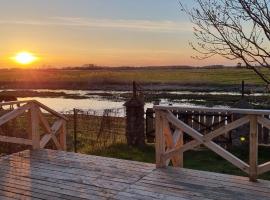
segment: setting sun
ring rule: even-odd
[[[38,58],[31,53],[27,52],[19,52],[19,53],[15,55],[14,60],[18,63],[23,65],[27,65],[32,63],[36,61],[37,59]]]

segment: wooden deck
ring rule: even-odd
[[[59,199],[79,200],[84,199],[168,199],[180,199],[201,200],[216,199],[221,200],[236,199],[240,200],[257,199],[270,199],[270,181],[265,181],[261,180],[257,183],[249,182],[248,178],[186,169],[178,169],[174,168],[158,169],[152,164],[86,155],[50,150],[37,150],[33,151],[26,151],[0,158],[0,199],[46,199],[50,200]]]

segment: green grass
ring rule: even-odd
[[[213,152],[207,149],[204,149],[196,151],[189,151],[184,154],[184,167],[187,168],[206,171],[222,173],[235,175],[246,176],[246,174]],[[141,149],[130,147],[124,144],[117,144],[103,150],[91,152],[88,153],[101,156],[108,157],[145,162],[151,163],[155,163],[155,150],[153,145],[147,145],[145,148]],[[259,164],[266,162],[270,160],[269,148],[259,148]],[[247,162],[248,154],[248,150],[245,148],[239,148],[232,150],[233,154]],[[262,179],[270,180],[270,172],[269,172],[258,177]]]
[[[95,83],[112,83],[129,82],[134,80],[145,83],[185,83],[196,84],[200,83],[213,84],[239,84],[240,80],[245,80],[251,84],[261,84],[263,83],[252,70],[235,68],[200,69],[196,68],[192,69],[144,69],[122,70],[113,70],[109,69],[97,70],[24,70],[15,69],[13,70],[1,70],[0,77],[0,82],[28,82],[28,81],[35,82],[44,82],[48,83],[59,82],[65,82],[80,83],[84,82]]]

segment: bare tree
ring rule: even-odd
[[[202,60],[216,55],[220,55],[225,58],[232,60],[241,60],[249,68],[255,71],[268,86],[270,81],[267,75],[270,70],[270,7],[270,0],[195,0],[196,4],[195,8],[189,8],[180,2],[183,11],[187,13],[194,24],[194,33],[197,43],[191,43],[191,45],[200,55],[195,57]]]

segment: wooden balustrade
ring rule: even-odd
[[[249,175],[251,181],[256,181],[257,176],[270,170],[270,162],[258,165],[258,127],[261,126],[270,130],[270,120],[264,116],[270,116],[270,110],[235,109],[196,108],[177,107],[165,106],[153,106],[156,114],[155,122],[156,146],[156,164],[157,168],[168,166],[171,160],[174,167],[183,167],[183,153],[188,150],[190,150],[200,145],[204,145],[205,146],[219,155]],[[175,116],[173,111],[183,111],[208,112],[222,114],[222,113],[231,114],[237,114],[241,117],[205,134],[203,134],[191,127],[185,122]],[[216,138],[246,124],[249,124],[250,129],[249,140],[249,164],[243,161],[232,154],[213,141]],[[189,135],[193,140],[184,143],[183,138],[184,133],[185,134]]]
[[[66,150],[66,124],[67,118],[37,101],[33,100],[29,101],[20,101],[12,102],[0,103],[0,107],[7,106],[16,107],[0,117],[0,126],[24,114],[28,115],[28,119],[27,128],[29,133],[27,139],[23,138],[19,138],[19,135],[15,137],[4,136],[0,135],[0,141],[3,142],[19,144],[30,145],[34,149],[45,148],[48,143],[52,140],[58,150]],[[53,116],[57,118],[57,121],[50,127],[49,123],[41,109],[49,113]],[[41,134],[41,130],[45,130],[45,134]]]

